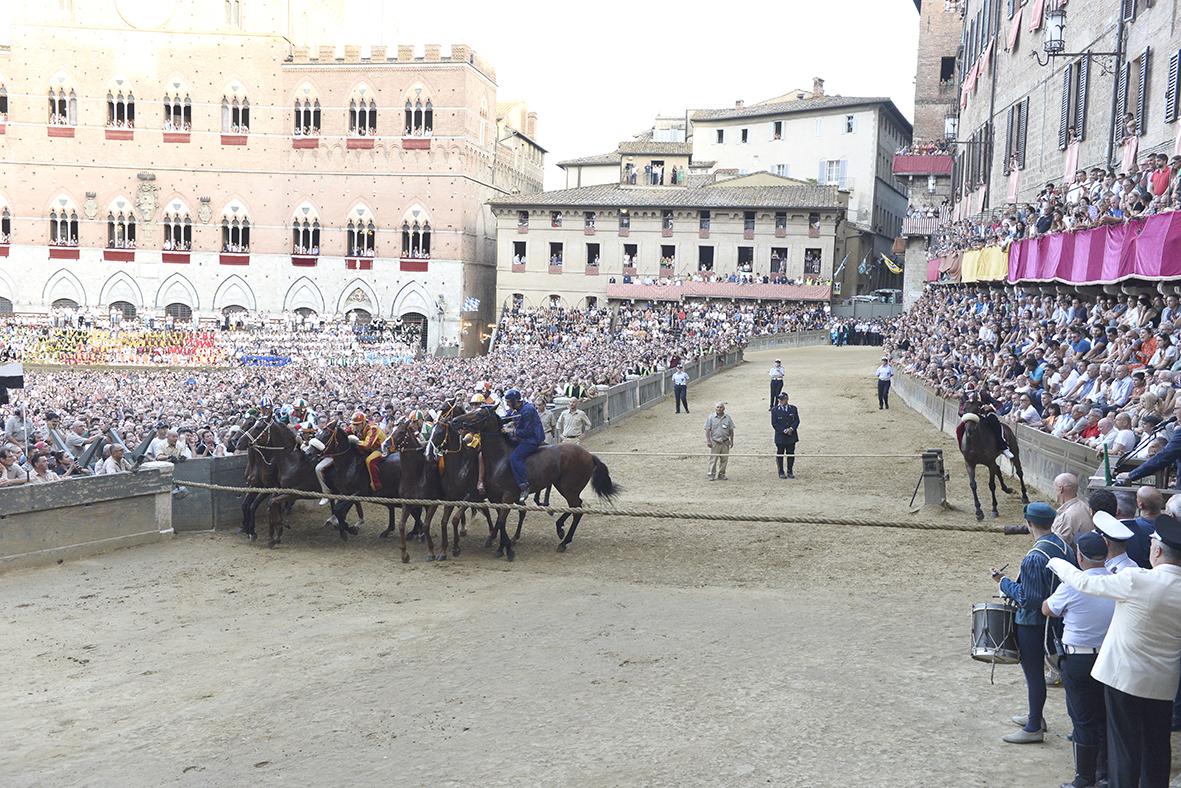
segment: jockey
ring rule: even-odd
[[[982,425],[986,425],[996,434],[997,444],[1002,454],[1010,459],[1014,456],[1007,443],[1001,423],[996,414],[996,401],[989,393],[986,388],[976,389],[974,381],[968,380],[965,384],[963,394],[960,399],[959,412],[961,420],[969,405],[974,404]]]
[[[545,434],[537,410],[531,403],[523,402],[520,392],[513,388],[505,393],[505,402],[509,410],[504,429],[518,444],[510,456],[510,467],[514,478],[521,490],[520,503],[526,502],[530,491],[526,469],[526,458],[545,442]]]
[[[498,397],[493,393],[491,383],[484,381],[478,384],[471,399],[471,404],[482,406],[491,406],[495,408],[500,408],[501,402]]]
[[[478,431],[464,435],[463,444],[477,451],[478,461],[478,475],[477,490],[481,495],[485,494],[484,475],[484,461],[481,446],[481,439]],[[487,400],[482,390],[478,389],[471,397],[470,404],[475,408],[486,406],[496,408],[497,402]]]
[[[357,411],[351,419],[349,439],[366,457],[366,465],[370,474],[371,488],[378,492],[381,488],[378,466],[382,458],[382,452],[380,448],[385,439],[385,435],[377,424],[369,424],[363,412]]]

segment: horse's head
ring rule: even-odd
[[[408,419],[398,423],[390,437],[391,443],[394,450],[399,452],[416,450],[422,448],[421,435],[421,421]]]
[[[452,419],[451,424],[454,428],[462,433],[474,432],[489,433],[497,433],[501,431],[502,423],[494,408],[490,406],[483,406],[473,411]]]
[[[433,454],[444,451],[455,451],[459,449],[460,432],[453,425],[453,421],[467,413],[460,403],[451,403],[439,415],[431,432],[428,442]]]
[[[308,442],[306,453],[311,457],[322,455],[334,456],[343,453],[349,446],[347,435],[337,421],[332,421],[319,430]]]
[[[972,435],[978,426],[980,421],[980,417],[977,412],[969,411],[965,407],[965,411],[960,420],[964,427],[965,435]]]

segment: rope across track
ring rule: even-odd
[[[871,459],[880,458],[887,458],[922,459],[922,453],[902,454],[792,454],[798,460],[804,460],[816,458],[831,458],[852,459],[867,458]],[[597,456],[667,457],[679,457],[684,458],[717,456],[707,453],[685,452],[643,452],[621,451],[597,451],[593,452]],[[773,458],[786,456],[772,453],[729,453],[724,456],[729,458],[740,457]]]
[[[623,508],[601,509],[583,507],[547,506],[431,499],[411,499],[331,494],[286,488],[240,487],[175,480],[174,485],[216,491],[248,494],[281,495],[312,499],[326,498],[332,500],[378,505],[449,506],[556,514],[573,514],[697,521],[709,521],[850,526],[1002,534],[1004,529],[1000,526],[983,525],[972,523],[944,523],[896,522],[865,518],[816,517],[803,515],[760,515],[721,513],[681,512],[662,509],[641,509]]]

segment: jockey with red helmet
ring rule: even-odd
[[[384,433],[378,425],[369,423],[363,411],[357,411],[352,417],[349,429],[349,439],[366,457],[366,465],[370,474],[371,486],[374,491],[379,491],[381,487],[379,476],[378,466],[382,458],[381,444],[386,440]]]

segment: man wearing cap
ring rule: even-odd
[[[1113,601],[1082,593],[1063,582],[1042,605],[1043,615],[1064,618],[1064,627],[1059,664],[1067,699],[1067,709],[1073,723],[1073,738],[1076,776],[1073,781],[1064,785],[1073,788],[1089,788],[1096,783],[1096,765],[1106,762],[1106,747],[1104,687],[1091,673],[1111,621],[1115,606]],[[1097,514],[1095,531],[1078,535],[1075,546],[1079,568],[1085,575],[1110,576],[1104,565],[1107,554],[1107,544],[1099,532],[1100,518]]]
[[[1012,722],[1022,724],[1022,730],[1003,737],[1003,741],[1010,743],[1032,743],[1044,741],[1044,720],[1042,714],[1046,698],[1046,683],[1044,671],[1045,643],[1044,634],[1046,619],[1042,611],[1042,603],[1051,596],[1057,584],[1055,577],[1046,568],[1048,561],[1054,558],[1066,559],[1069,554],[1061,538],[1049,530],[1055,518],[1054,509],[1046,503],[1036,502],[1027,505],[1024,511],[1027,527],[1034,537],[1034,544],[1023,560],[1017,582],[1008,578],[995,568],[989,568],[990,577],[999,583],[1001,593],[1013,600],[1018,607],[1016,615],[1017,637],[1022,667],[1027,688],[1028,712],[1025,718],[1014,717]]]
[[[1084,573],[1065,560],[1050,559],[1048,569],[1077,591],[1116,601],[1114,616],[1091,675],[1105,685],[1106,722],[1108,727],[1109,788],[1166,788],[1169,782],[1171,758],[1170,721],[1181,672],[1181,522],[1162,514],[1156,521],[1150,551],[1151,570],[1126,569],[1110,577]]]
[[[1104,539],[1107,550],[1105,566],[1109,573],[1114,574],[1128,568],[1139,568],[1135,561],[1126,554],[1126,544],[1133,536],[1133,532],[1122,522],[1105,511],[1096,511],[1093,518],[1095,529]]]
[[[799,417],[797,408],[789,403],[789,396],[787,392],[779,392],[778,397],[778,404],[772,411],[771,420],[776,448],[776,461],[780,479],[794,478],[794,458],[795,448],[798,438]],[[784,465],[784,458],[785,454],[787,458],[787,469],[785,474]]]
[[[689,376],[684,370],[683,365],[679,365],[676,370],[672,375],[672,381],[674,385],[674,393],[676,404],[676,412],[681,413],[681,404],[684,404],[685,413],[689,413],[689,409],[687,403],[687,386],[689,382]]]
[[[785,372],[780,359],[775,359],[774,365],[769,372],[770,380],[770,401],[772,408],[776,405],[779,393],[782,391],[783,387]]]
[[[521,491],[519,501],[525,504],[530,490],[526,468],[526,460],[529,455],[545,442],[545,436],[537,410],[531,403],[523,402],[520,392],[514,388],[505,392],[504,399],[509,411],[505,426],[507,432],[518,442],[510,457],[510,468],[514,478]]]
[[[167,445],[168,425],[162,421],[156,424],[156,432],[155,436],[149,444],[145,453],[147,457],[155,460],[157,456],[158,451]]]
[[[881,359],[881,363],[876,371],[879,403],[879,409],[889,409],[888,397],[891,380],[894,374],[894,371],[889,361],[889,357],[884,355]]]

